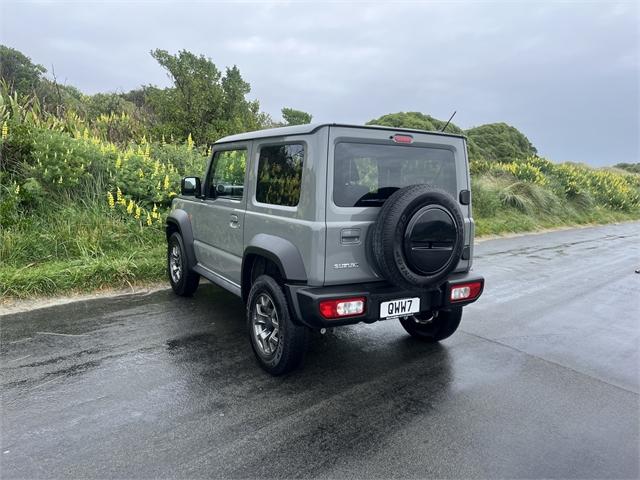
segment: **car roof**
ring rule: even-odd
[[[465,138],[464,135],[457,134],[406,128],[398,128],[386,126],[370,125],[338,124],[340,123],[317,123],[315,124],[307,124],[266,129],[232,135],[224,137],[216,141],[214,144],[253,140],[254,139],[284,136],[311,134],[323,127],[329,126],[350,128],[371,129],[423,133],[445,136],[450,137]]]

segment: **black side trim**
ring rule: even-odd
[[[307,278],[301,254],[295,245],[289,241],[277,236],[266,234],[257,234],[249,243],[244,252],[243,258],[250,254],[256,254],[264,256],[275,263],[279,268],[285,280],[295,282],[306,282]]]
[[[193,245],[194,241],[192,229],[190,220],[186,211],[180,209],[176,209],[171,211],[166,221],[167,223],[167,237],[169,234],[169,224],[175,225],[182,236],[183,241],[186,252],[187,260],[189,268],[193,269],[197,263]]]
[[[468,190],[461,190],[459,196],[459,200],[462,205],[469,205],[471,202],[471,192]]]
[[[203,265],[197,264],[193,270],[211,282],[236,295],[241,297],[241,289],[237,285],[214,273],[207,269]]]

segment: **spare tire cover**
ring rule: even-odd
[[[369,247],[374,266],[379,273],[392,283],[405,289],[417,289],[436,284],[454,270],[461,257],[464,241],[464,220],[456,200],[444,190],[427,185],[413,185],[398,190],[386,200],[371,230],[369,241]]]

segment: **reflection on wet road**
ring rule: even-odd
[[[640,225],[636,223],[490,241],[477,245],[475,269],[488,278],[484,298],[466,310],[460,332],[436,347],[410,340],[396,321],[338,329],[323,336],[316,334],[302,370],[283,378],[272,378],[257,368],[243,330],[243,304],[231,295],[207,284],[191,299],[180,299],[167,292],[83,302],[1,317],[2,426],[0,465],[2,478],[265,477],[387,478],[392,477],[639,477],[639,307]]]

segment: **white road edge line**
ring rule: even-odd
[[[56,336],[73,337],[79,337],[88,336],[85,334],[68,334],[52,332],[36,332],[36,334],[41,335],[52,335]]]

